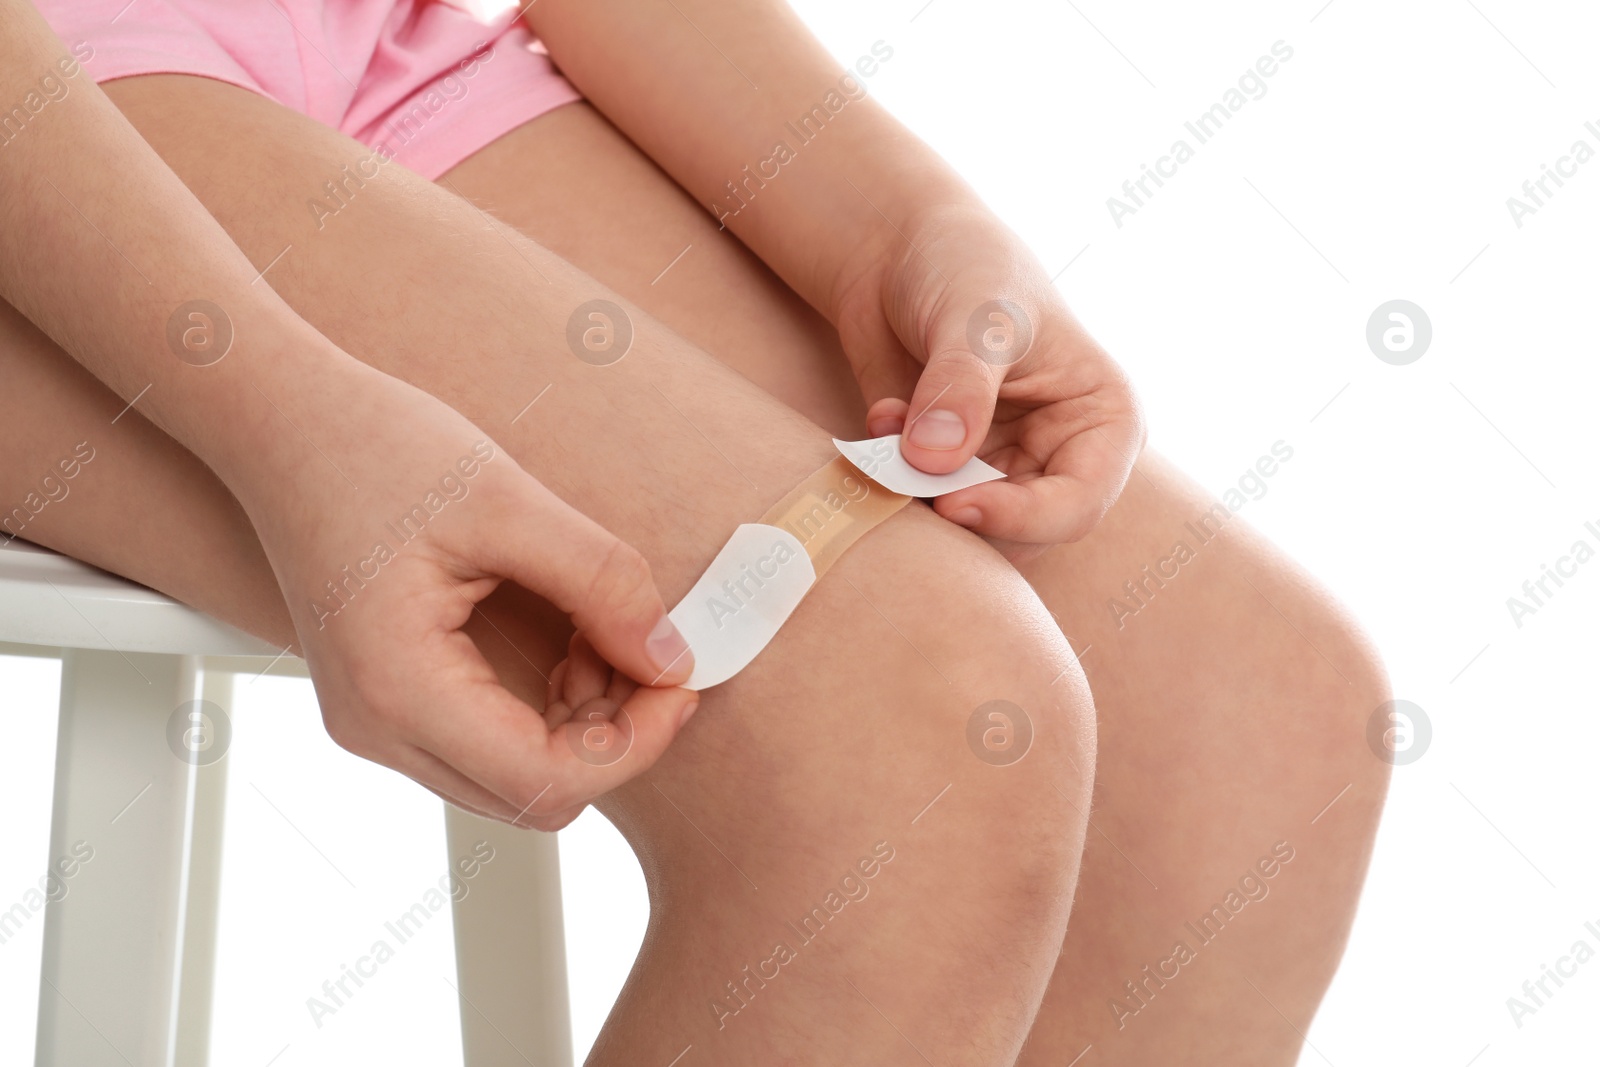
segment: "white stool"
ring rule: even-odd
[[[37,1067],[201,1067],[207,1062],[227,759],[209,763],[181,758],[169,744],[169,722],[181,706],[203,699],[231,714],[234,673],[306,675],[303,662],[151,590],[18,540],[0,548],[0,653],[61,658],[63,666],[50,850],[52,865],[81,840],[94,849],[93,862],[70,880],[67,895],[46,908],[36,1061]],[[497,852],[454,913],[461,1018],[467,1066],[523,1062],[568,1067],[572,1060],[556,837],[479,819],[447,806],[447,857],[467,855],[473,842],[488,838]]]

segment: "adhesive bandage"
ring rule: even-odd
[[[977,484],[1005,478],[1005,474],[980,459],[973,458],[956,471],[945,474],[930,474],[911,465],[900,451],[900,435],[890,435],[877,438],[854,442],[832,440],[837,449],[858,468],[879,484],[894,492],[915,497],[937,497]]]
[[[834,441],[842,456],[826,463],[765,513],[758,522],[740,525],[689,592],[669,614],[691,649],[696,663],[686,688],[703,689],[725,682],[749,664],[772,639],[817,580],[860,537],[904,507],[913,496],[934,496],[1005,476],[976,458],[951,475],[929,475],[911,466],[899,453],[898,435],[857,442]]]

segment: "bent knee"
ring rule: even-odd
[[[706,692],[696,717],[654,770],[622,796],[617,817],[627,833],[693,833],[651,791],[670,794],[690,818],[712,818],[754,861],[788,865],[775,851],[804,856],[847,853],[878,840],[906,844],[920,838],[966,865],[951,880],[960,895],[990,893],[1021,909],[1036,901],[1053,922],[1075,874],[1092,779],[1095,744],[1092,705],[1071,649],[1029,585],[996,552],[919,505],[908,508],[860,540],[818,583],[770,646],[734,680]]]
[[[1252,573],[1252,596],[1259,607],[1255,622],[1262,635],[1250,660],[1273,707],[1266,722],[1282,721],[1279,746],[1292,749],[1292,758],[1305,772],[1305,788],[1314,793],[1330,785],[1351,787],[1339,804],[1366,809],[1366,823],[1375,824],[1376,812],[1382,806],[1392,766],[1406,759],[1408,746],[1427,743],[1415,731],[1426,727],[1408,720],[1401,705],[1396,719],[1387,672],[1375,647],[1347,609],[1295,565],[1273,553],[1267,566]],[[1326,801],[1327,797],[1307,796],[1307,803]]]
[[[1325,655],[1337,666],[1345,687],[1319,693],[1306,710],[1313,718],[1323,750],[1342,767],[1348,767],[1352,781],[1363,787],[1354,799],[1374,814],[1383,804],[1393,766],[1423,755],[1432,735],[1423,713],[1413,715],[1405,702],[1394,702],[1387,670],[1375,646],[1350,613],[1329,594],[1315,590],[1316,604],[1307,610],[1326,648]]]
[[[638,850],[663,915],[662,938],[692,927],[700,943],[739,943],[741,917],[753,908],[778,920],[828,926],[825,911],[848,911],[850,940],[835,939],[841,972],[883,997],[883,1011],[909,1018],[935,998],[939,1016],[918,1028],[990,1050],[985,1063],[1014,1056],[1059,955],[1080,863],[1094,760],[1094,723],[1087,689],[1058,627],[1017,572],[979,540],[918,507],[907,509],[860,541],[825,575],[771,645],[735,680],[705,692],[699,712],[653,770],[602,804]]]

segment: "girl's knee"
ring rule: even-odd
[[[894,518],[856,544],[818,584],[772,644],[735,680],[706,692],[699,712],[656,768],[615,796],[608,812],[654,856],[682,857],[737,881],[734,865],[756,881],[819,876],[881,840],[897,850],[900,871],[917,871],[926,901],[938,896],[947,914],[968,916],[950,936],[974,950],[1004,942],[1026,955],[1028,941],[1060,939],[1077,870],[1092,780],[1095,747],[1092,703],[1072,652],[1048,612],[1017,572],[980,541],[917,506]]]

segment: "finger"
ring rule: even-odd
[[[584,701],[576,706],[568,724],[578,737],[579,755],[586,761],[612,762],[632,743],[632,721],[622,709],[621,702],[598,696]]]
[[[553,689],[554,697],[572,708],[606,694],[608,684],[615,673],[610,665],[603,660],[582,632],[574,635],[570,643],[562,687],[558,690]]]
[[[618,672],[612,672],[611,677],[604,694],[605,698],[610,700],[619,705],[625,703],[638,687],[637,683]]]
[[[570,708],[561,702],[561,695],[565,690],[565,677],[569,667],[570,658],[557,664],[549,676],[543,716],[550,729],[558,726],[570,716]]]
[[[593,718],[592,703],[601,698],[609,698],[613,712],[637,684],[606,663],[581,632],[574,634],[569,644],[569,655],[552,674],[550,698],[543,718],[550,729],[561,727],[575,718]],[[627,691],[619,691],[618,681],[627,683]]]
[[[524,813],[516,822],[512,822],[509,813],[505,815],[481,810],[425,783],[418,783],[446,803],[481,818],[514,825],[521,829],[531,829],[547,832],[559,830],[572,822],[587,808],[588,804],[580,804],[551,815],[535,816]]]
[[[865,420],[869,436],[875,438],[902,433],[910,406],[906,401],[893,397],[886,397],[875,402],[869,407]]]
[[[589,801],[637,775],[656,761],[698,705],[698,693],[676,688],[639,687],[616,710],[613,718],[590,718],[588,706],[575,709],[574,718],[553,730],[546,727],[545,721],[495,682],[491,674],[463,685],[435,705],[442,711],[420,720],[412,741],[524,814],[537,818],[553,816]]]
[[[975,487],[946,497],[939,512],[990,538],[1049,545],[1083,538],[1100,521],[1122,491],[1147,440],[1138,401],[1113,365],[1109,379],[1089,378],[1032,417],[1016,422],[1006,435],[1012,447],[1001,450],[1007,471],[1026,470],[1030,456],[1042,469],[1042,477],[1009,477],[1005,483],[986,483],[994,491],[976,494]]]
[[[940,497],[933,504],[937,513],[988,538],[1037,544],[1051,544],[1076,541],[1087,535],[1106,513],[1122,491],[1142,443],[1137,419],[1121,419],[1077,430],[1053,450],[1042,475],[986,483]]]
[[[481,817],[511,823],[517,812],[498,796],[467,778],[429,752],[407,743],[402,750],[387,757],[385,764],[412,779],[453,805]]]
[[[686,642],[669,618],[644,556],[535,482],[540,505],[525,521],[503,526],[504,541],[485,552],[484,565],[546,598],[567,614],[606,661],[645,685],[677,686],[688,679],[694,663]]]
[[[533,816],[528,816],[524,824],[542,832],[555,832],[564,828],[577,818],[590,805],[586,803],[575,805],[562,811],[547,815]]]
[[[934,508],[941,516],[992,539],[1037,544],[1054,544],[1081,540],[1101,519],[1110,505],[1100,487],[1066,475],[1045,475],[1019,482],[999,481],[987,483],[934,499]]]
[[[433,755],[413,746],[407,746],[410,755],[393,761],[392,765],[445,802],[479,817],[528,829],[552,832],[561,829],[579,816],[588,805],[586,801],[549,814],[534,814],[530,806],[521,811],[513,811],[506,802],[464,777]]]
[[[504,822],[505,819],[497,818],[494,814],[474,807],[424,782],[419,781],[418,784],[447,804],[480,818]]]
[[[901,442],[902,454],[916,467],[930,473],[950,473],[972,458],[988,432],[1005,369],[989,364],[964,345],[964,338],[960,347],[950,343],[936,350],[920,376],[914,393]]]

